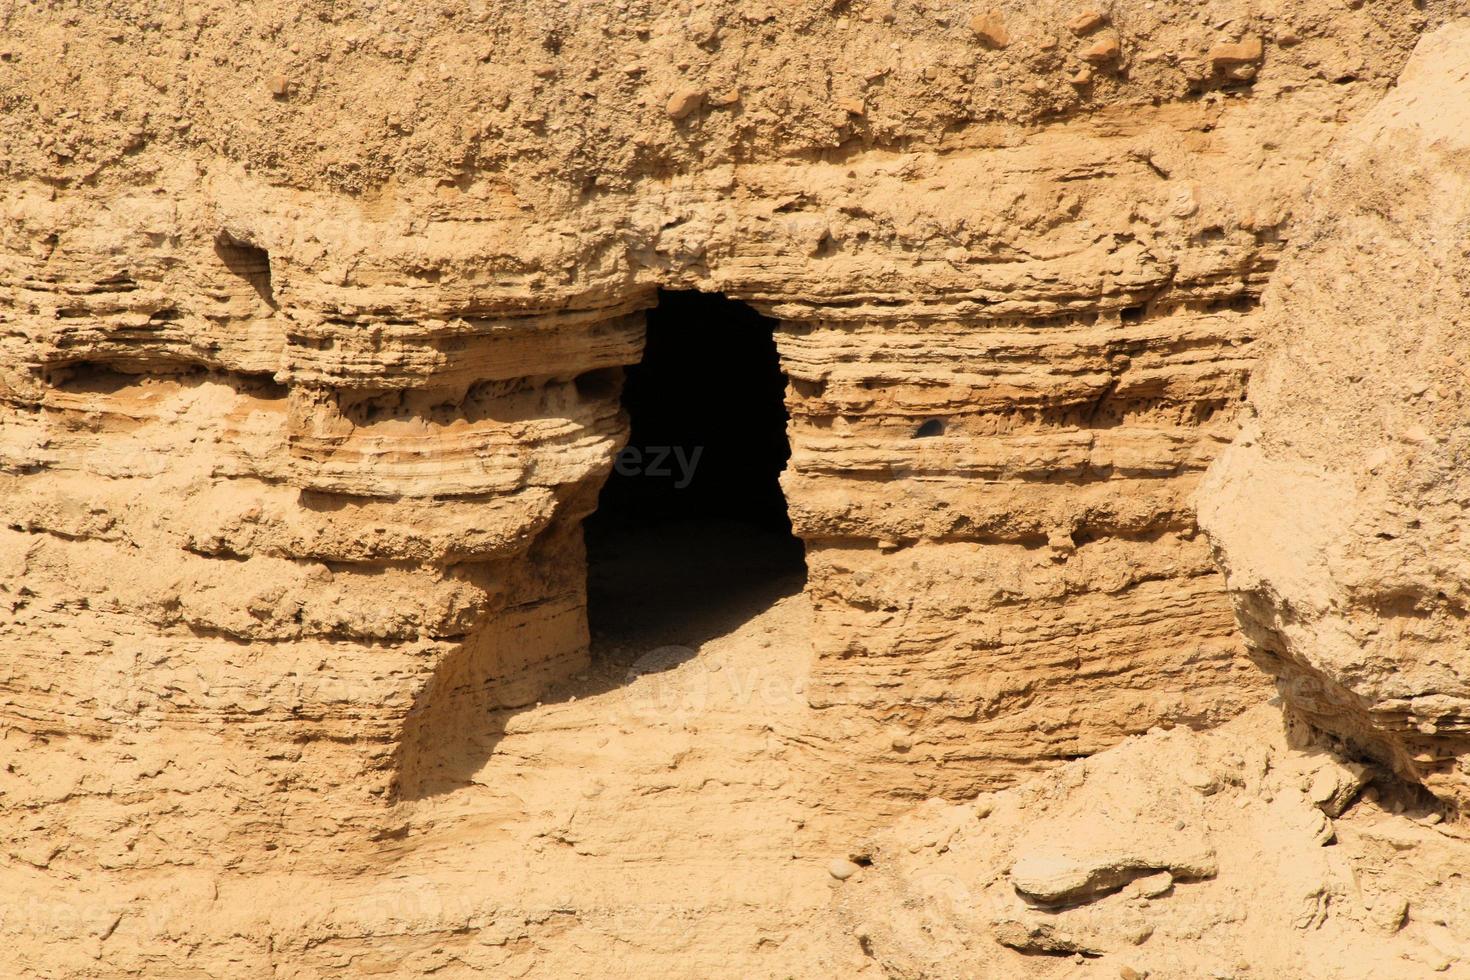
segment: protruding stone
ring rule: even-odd
[[[1264,53],[1263,43],[1260,37],[1252,35],[1237,42],[1216,44],[1211,50],[1209,56],[1211,63],[1217,68],[1225,68],[1237,66],[1258,64],[1262,60]]]
[[[279,99],[287,97],[291,89],[291,83],[289,78],[283,74],[275,74],[270,79],[269,86],[272,96]]]
[[[835,858],[828,865],[828,871],[831,877],[839,881],[844,881],[856,874],[860,869],[859,865],[845,858]]]
[[[685,28],[691,40],[701,47],[708,48],[714,47],[720,35],[720,24],[713,14],[707,10],[699,10],[689,16],[685,24]]]
[[[1079,56],[1085,61],[1094,65],[1107,65],[1117,62],[1121,56],[1121,45],[1116,35],[1109,34],[1099,38],[1090,45],[1079,52]]]
[[[1396,933],[1402,928],[1407,918],[1409,903],[1401,894],[1386,893],[1378,896],[1369,907],[1368,921],[1379,931],[1386,934]]]
[[[1048,547],[1055,553],[1062,555],[1070,554],[1076,552],[1076,544],[1069,529],[1063,528],[1053,528],[1048,533]]]
[[[1137,880],[1134,886],[1141,897],[1146,898],[1155,898],[1163,896],[1173,888],[1174,880],[1172,875],[1167,871],[1162,871],[1157,874],[1146,876]]]
[[[999,11],[992,9],[976,15],[969,22],[970,29],[983,44],[994,49],[1001,49],[1008,46],[1010,38],[1003,16]]]
[[[690,86],[677,90],[669,99],[666,109],[667,113],[672,119],[679,120],[685,118],[698,109],[705,99],[705,92],[701,89]]]
[[[1307,789],[1308,799],[1329,817],[1338,817],[1346,810],[1369,780],[1370,773],[1367,767],[1353,763],[1334,762],[1325,765],[1314,774]]]
[[[1085,902],[1143,877],[1152,877],[1161,871],[1170,872],[1174,878],[1197,879],[1213,877],[1218,871],[1214,851],[1201,845],[1195,848],[1171,847],[1151,855],[1138,851],[1111,853],[1043,853],[1023,854],[1012,867],[1010,878],[1017,893],[1029,900],[1050,905]]]
[[[1081,11],[1068,22],[1067,26],[1070,31],[1079,37],[1092,33],[1108,22],[1108,16],[1094,8],[1088,8]]]
[[[1180,770],[1179,775],[1180,780],[1199,793],[1206,796],[1211,795],[1218,791],[1221,786],[1217,775],[1202,767],[1196,766],[1188,766]]]

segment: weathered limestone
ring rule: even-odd
[[[1158,722],[1213,723],[1258,697],[1189,504],[1198,475],[1227,438],[1251,358],[1249,313],[1277,258],[1291,203],[1332,132],[1340,91],[1312,86],[1258,100],[1183,103],[1086,115],[1045,127],[976,129],[954,150],[934,157],[875,149],[838,161],[730,163],[608,188],[593,207],[574,207],[542,183],[446,185],[406,180],[370,199],[264,183],[207,154],[189,163],[158,146],[148,174],[89,190],[15,179],[6,187],[5,494],[12,589],[10,713],[29,735],[146,724],[159,745],[181,724],[240,739],[263,759],[280,757],[280,738],[324,759],[305,779],[337,820],[358,812],[325,788],[349,785],[368,823],[386,820],[375,801],[418,791],[421,739],[453,739],[457,713],[522,706],[585,662],[580,546],[576,533],[622,437],[616,368],[639,358],[639,317],[657,285],[724,291],[776,316],[792,414],[788,506],[807,546],[819,660],[808,695],[817,719],[803,737],[817,803],[838,805],[837,787],[862,790],[880,812],[907,799],[1003,785],[1021,771],[1095,750]],[[111,722],[96,715],[99,689],[131,700]],[[268,797],[281,760],[259,768],[259,799]],[[913,438],[926,421],[943,434]],[[200,833],[233,834],[228,820]]]
[[[1227,576],[1252,656],[1277,679],[1285,702],[1317,727],[1336,734],[1456,805],[1470,804],[1470,681],[1466,658],[1470,555],[1467,550],[1466,385],[1470,335],[1465,309],[1470,270],[1462,250],[1470,196],[1469,86],[1463,60],[1470,29],[1458,24],[1424,39],[1394,92],[1344,134],[1331,155],[1292,253],[1274,281],[1262,327],[1273,348],[1251,385],[1252,421],[1215,468],[1201,494],[1201,514]]]
[[[719,933],[668,926],[706,957],[691,967],[674,941],[639,960],[643,974],[741,968],[768,954],[768,870],[821,838],[865,831],[917,799],[1002,787],[1155,726],[1212,726],[1263,697],[1192,505],[1203,471],[1233,436],[1260,329],[1255,307],[1293,230],[1293,212],[1340,127],[1380,94],[1440,6],[1245,12],[1222,0],[1185,8],[1121,0],[1072,30],[1077,5],[1007,2],[962,14],[910,4],[286,4],[7,11],[0,57],[0,615],[0,835],[7,843],[0,884],[25,895],[21,970],[124,973],[512,972],[532,960],[587,971],[590,950],[648,928],[622,895],[630,840],[688,921],[708,890],[709,846],[736,850],[736,828],[700,825],[701,805],[752,814],[724,923],[765,908],[741,960]],[[642,314],[663,287],[721,292],[774,317],[791,418],[787,502],[810,567],[807,593],[782,622],[811,619],[784,670],[799,700],[763,715],[736,701],[717,715],[734,748],[705,758],[683,719],[616,718],[537,702],[588,665],[581,527],[625,435],[619,370],[641,357]],[[596,764],[632,775],[605,802],[571,781]],[[88,917],[45,904],[59,880],[82,884]],[[662,805],[665,834],[617,825],[620,812]],[[418,907],[404,872],[467,905]],[[492,759],[486,776],[444,764],[453,752]],[[559,882],[595,884],[570,913]],[[597,835],[569,832],[577,812],[605,821]],[[150,919],[160,896],[184,896],[182,911]],[[1250,37],[1252,61],[1211,58]],[[559,941],[564,915],[577,918],[579,946]]]
[[[1363,769],[1285,735],[1279,711],[1263,704],[1207,733],[1156,730],[1008,789],[957,805],[934,799],[917,807],[860,847],[869,865],[834,888],[839,915],[864,944],[882,977],[925,978],[948,975],[1059,980],[1083,974],[1123,978],[1226,975],[1414,978],[1463,971],[1470,924],[1460,912],[1470,894],[1457,869],[1470,857],[1470,842],[1430,819],[1433,815],[1376,785],[1363,791]]]
[[[782,318],[777,341],[790,386],[792,461],[785,483],[796,531],[807,541],[820,661],[808,695],[821,720],[803,739],[820,800],[829,781],[895,800],[995,786],[1050,759],[1087,753],[1159,721],[1218,721],[1257,696],[1188,505],[1194,480],[1230,429],[1249,362],[1248,312],[1274,261],[1288,188],[1237,177],[1258,127],[1278,125],[1277,112],[1170,110],[1133,122],[1158,147],[1199,143],[1174,181],[1090,123],[1047,130],[1026,143],[923,161],[881,154],[845,165],[767,166],[691,178],[606,201],[611,227],[682,216],[586,282],[536,291],[486,280],[505,241],[543,241],[541,220],[489,213],[475,232],[370,218],[339,200],[241,183],[197,185],[193,224],[146,246],[160,217],[142,194],[121,197],[106,223],[22,184],[9,205],[42,236],[88,223],[89,249],[9,258],[18,297],[9,332],[8,520],[31,596],[16,609],[17,653],[54,645],[56,609],[107,610],[65,658],[83,679],[14,694],[25,711],[64,720],[88,718],[93,678],[115,689],[116,636],[159,652],[129,659],[163,739],[185,716],[231,727],[247,719],[273,754],[272,722],[343,760],[332,777],[377,797],[416,791],[422,739],[453,739],[455,713],[530,704],[549,681],[575,673],[586,653],[578,527],[622,437],[616,368],[639,357],[640,314],[654,283],[724,290]],[[959,228],[1012,230],[1000,260],[932,240],[934,222],[961,200],[980,201]],[[172,674],[202,671],[214,682],[185,697]],[[325,255],[355,262],[352,273],[312,268]],[[1301,173],[1318,132],[1307,128],[1293,166]],[[278,697],[279,676],[304,679],[305,692]],[[66,267],[88,269],[84,289],[57,278]],[[1092,171],[1085,195],[1060,178]],[[892,750],[895,725],[916,748]],[[914,438],[926,421],[942,434]]]

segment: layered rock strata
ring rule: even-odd
[[[805,756],[812,800],[861,823],[916,797],[990,787],[1160,723],[1210,724],[1259,697],[1189,503],[1200,473],[1231,434],[1256,332],[1250,315],[1288,234],[1291,209],[1340,122],[1386,81],[1433,12],[1341,11],[1326,28],[1308,15],[1128,6],[1072,31],[1070,8],[1004,7],[980,27],[908,8],[851,11],[516,9],[333,12],[270,4],[244,9],[7,15],[0,291],[3,723],[15,755],[6,802],[40,865],[146,867],[180,861],[292,860],[344,826],[368,839],[398,832],[391,804],[444,790],[436,754],[486,711],[522,708],[587,660],[580,526],[621,442],[617,368],[640,357],[640,315],[662,286],[722,292],[775,316],[792,420],[787,502],[807,550],[816,644],[809,727],[789,737]]]

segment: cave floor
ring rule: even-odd
[[[723,528],[697,540],[672,530],[664,543],[684,557],[672,561],[663,546],[628,548],[629,558],[595,570],[594,600],[612,604],[594,635],[592,667],[537,706],[513,714],[466,751],[489,751],[467,786],[418,803],[398,855],[389,854],[395,875],[428,889],[426,912],[449,921],[462,914],[502,917],[508,930],[506,946],[474,960],[512,977],[522,968],[541,976],[770,976],[849,975],[863,966],[854,943],[852,962],[830,963],[834,943],[821,916],[835,884],[825,868],[830,855],[807,822],[790,756],[807,707],[802,688],[811,664],[809,602],[801,592],[802,573],[757,547],[737,528]]]

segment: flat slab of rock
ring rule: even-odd
[[[1213,877],[1218,869],[1214,850],[1202,842],[1193,846],[1168,845],[1154,850],[1144,845],[1135,850],[1097,851],[1075,850],[1023,853],[1011,870],[1011,882],[1023,898],[1036,903],[1054,905],[1077,904],[1116,890],[1138,879],[1166,872],[1179,880],[1195,880]]]

